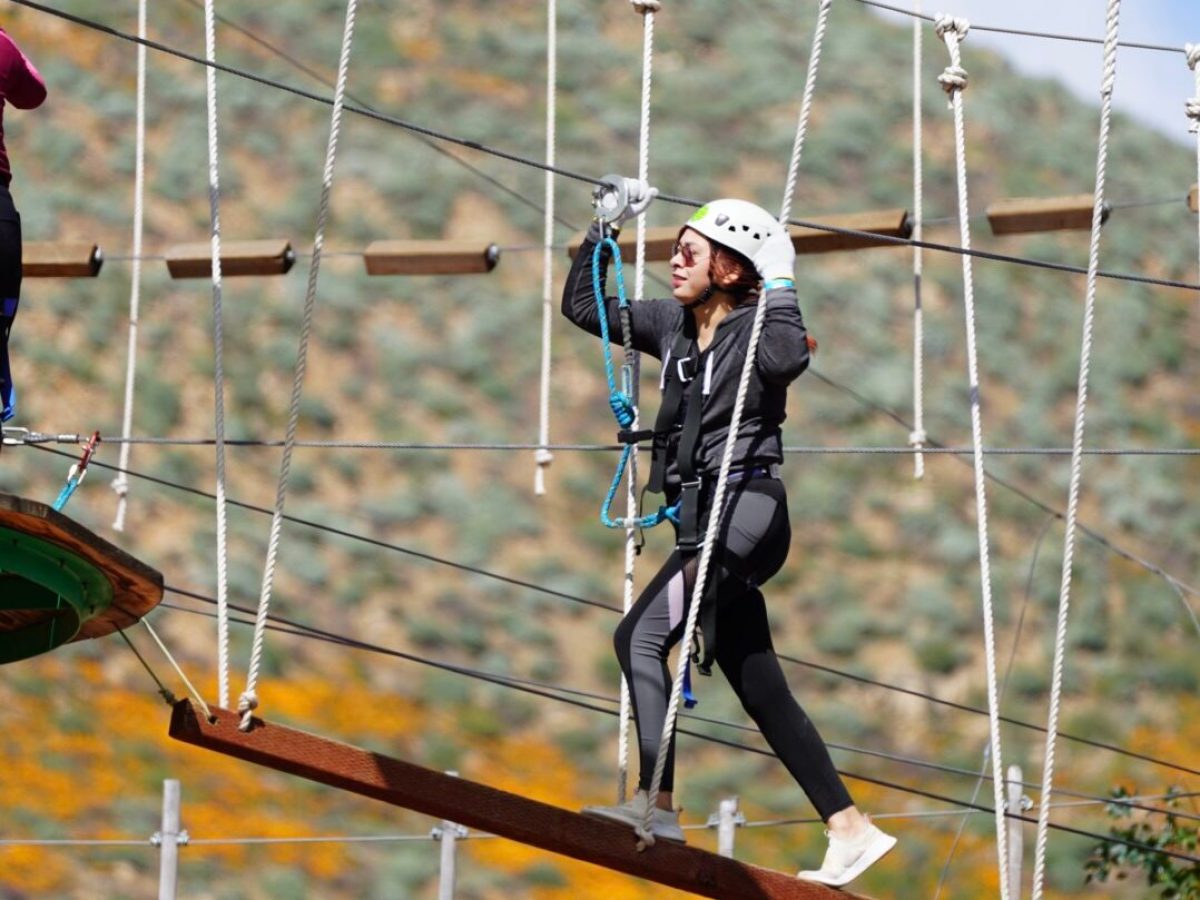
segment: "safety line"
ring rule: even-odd
[[[568,601],[620,613],[620,607],[429,554],[399,545],[316,522],[287,516],[288,521],[341,537],[375,546],[472,574]],[[870,678],[826,665],[780,653],[781,660],[861,683],[924,699],[930,702],[978,715],[987,715],[987,710],[941,698],[931,694]],[[1059,738],[1112,752],[1192,775],[1200,775],[1200,769],[1183,765],[1102,742],[1060,731]],[[130,470],[129,475],[166,487],[211,500],[213,495],[203,491],[143,473]],[[1001,722],[1044,733],[1046,727],[1001,715]],[[229,505],[266,515],[270,514],[270,510],[232,499]],[[70,454],[35,444],[30,446],[53,455],[71,458]],[[1141,561],[1110,545],[1108,550],[1143,565]],[[92,464],[112,471],[116,467],[94,460]],[[1046,511],[1061,519],[1061,514],[1045,506]],[[1159,574],[1177,584],[1172,577],[1159,570]],[[1101,535],[1095,539],[1102,544],[1106,541]],[[1200,593],[1189,587],[1193,593]]]
[[[620,714],[618,710],[598,707],[582,701],[593,700],[616,706],[619,699],[586,691],[495,672],[490,672],[386,647],[271,614],[269,628],[282,634],[325,642],[423,665],[504,687],[509,687],[590,710],[616,715]],[[830,747],[844,752],[868,756],[952,775],[975,778],[980,774],[975,771],[903,755],[831,742]],[[680,717],[702,724],[714,725],[753,734],[760,734],[756,728],[744,724],[725,721],[690,713],[683,713]],[[1158,814],[1169,814],[1189,820],[1200,820],[1200,816],[1134,802],[1137,798],[1122,798],[1121,803],[1135,809]],[[1062,790],[1062,794],[1097,804],[1112,803],[1113,799],[1073,790]],[[212,605],[213,600],[197,592],[169,586],[167,591]],[[164,604],[169,609],[205,617],[212,614],[186,607]],[[723,740],[704,732],[687,732],[692,736],[707,740]],[[1037,783],[1021,781],[1022,788],[1037,790]],[[236,624],[252,625],[251,620],[234,618]],[[247,608],[237,608],[242,613],[253,613]]]
[[[317,439],[297,439],[293,445],[298,448],[428,451],[529,451],[544,446],[539,443],[505,442],[432,442]],[[793,455],[911,455],[916,451],[910,446],[849,446],[785,445],[782,452]],[[1110,457],[1129,456],[1200,457],[1200,448],[1097,447],[1083,449],[1085,455]],[[211,438],[129,437],[104,437],[103,443],[117,445],[124,443],[163,446],[211,446],[215,441]],[[66,433],[47,434],[29,433],[18,435],[18,429],[5,429],[6,437],[12,432],[12,445],[50,443],[76,444],[86,440],[86,436]],[[984,455],[1005,456],[1071,456],[1071,447],[993,447],[983,449]],[[621,452],[625,444],[550,443],[543,445],[554,451],[572,452]],[[226,447],[271,448],[283,446],[283,439],[226,439]],[[968,455],[974,452],[972,447],[939,445],[921,449],[922,453],[933,455]]]
[[[450,671],[472,678],[544,698],[606,715],[618,715],[617,710],[596,706],[556,694],[557,687],[543,690],[517,681],[508,676],[500,676],[466,667],[429,660],[417,656],[383,648],[374,649],[370,644],[347,637],[337,636],[313,627],[271,615],[273,620],[287,622],[293,628],[308,633],[304,635],[271,625],[272,630],[280,630],[285,634],[310,637],[352,648],[367,649],[390,656],[396,656],[446,671]],[[844,769],[839,769],[839,773],[847,778],[905,793],[982,812],[993,812],[989,806],[971,803],[941,794],[859,773],[848,772]],[[692,731],[687,728],[677,728],[678,733],[736,750],[748,751],[761,756],[774,756],[774,751],[701,732]],[[1152,849],[1146,845],[1063,825],[1051,823],[1052,829],[1133,847]],[[1170,851],[1159,851],[1194,863],[1200,858]],[[1034,822],[1033,818],[1007,813],[1003,816],[1024,822]],[[196,614],[205,614],[189,610],[184,610]]]
[[[218,13],[215,20],[235,31],[323,85],[331,89],[335,88],[335,82],[279,47],[242,25]],[[437,142],[418,134],[411,135],[429,148],[456,163],[474,175],[540,214],[545,212],[544,208],[520,192],[440,146]],[[368,110],[377,111],[366,101],[347,91],[346,96],[354,103]],[[555,221],[566,227],[579,230],[569,222],[556,217]],[[203,0],[180,0],[198,8]],[[346,254],[325,252],[324,256],[349,255],[361,256],[362,254]],[[500,248],[509,252],[520,252],[517,248]],[[106,256],[106,261],[123,258]],[[541,249],[541,244],[529,249]]]
[[[210,65],[215,69],[325,105],[332,105],[332,99],[221,63],[209,63],[201,58],[153,40],[141,41],[135,36],[103,24],[30,0],[11,0],[16,3],[132,43],[141,43],[150,48],[201,65]],[[926,241],[915,242],[909,239],[834,226],[824,223],[789,217],[789,224],[825,232],[869,239],[877,243],[922,248],[994,261],[1079,275],[1087,275],[1087,268]],[[347,111],[426,136],[465,147],[512,162],[545,171],[551,170],[545,163],[483,144],[477,141],[448,134],[355,104],[346,104]],[[1200,284],[1129,273],[1099,271],[1097,277],[1200,292]],[[554,173],[573,180],[595,185],[602,180],[598,177],[556,167]],[[657,200],[695,208],[702,204],[697,200],[660,193]]]
[[[1106,39],[1090,37],[995,26],[978,25],[971,23],[972,30],[1061,41],[1102,45]],[[916,13],[909,9],[895,6],[876,0],[857,0],[861,4],[882,9],[906,16],[922,19],[931,23],[935,21],[933,16]],[[1173,53],[1184,53],[1182,47],[1139,42],[1119,41],[1117,46],[1134,49]]]

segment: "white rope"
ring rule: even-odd
[[[922,109],[923,63],[923,20],[914,17],[913,27],[913,241],[914,316],[913,321],[913,406],[914,426],[910,436],[910,443],[916,451],[914,455],[914,478],[921,479],[924,474],[924,456],[921,450],[927,440],[924,423],[923,372],[923,307],[922,303],[923,249],[920,245],[923,234],[923,113]],[[914,0],[914,13],[921,13],[921,0]]]
[[[1004,771],[1002,762],[994,630],[987,520],[986,476],[984,465],[981,405],[976,340],[972,258],[965,254],[962,259],[976,501],[990,737],[997,847],[1001,900],[1008,899],[1006,804]],[[964,19],[942,15],[936,18],[936,32],[948,47],[951,63],[937,79],[949,96],[949,102],[954,114],[960,232],[963,249],[969,250],[971,240],[962,92],[967,86],[968,74],[961,64],[959,45],[969,30],[969,23]]]
[[[631,5],[643,18],[643,49],[639,143],[638,178],[647,184],[649,179],[649,154],[655,17],[662,5],[657,2],[647,3],[631,0]],[[638,467],[640,448],[635,444],[631,450],[627,472],[626,499],[625,561],[622,610],[627,615],[634,602],[635,570],[638,553],[638,530],[634,525],[638,517]],[[620,688],[617,803],[624,803],[628,794],[628,782],[631,703],[628,684],[622,675]],[[646,246],[645,212],[637,216],[634,294],[635,301],[645,297]],[[629,428],[638,430],[640,417],[639,402],[640,356],[635,352],[629,365],[629,383],[625,386],[633,403],[634,419]]]
[[[258,705],[256,683],[262,654],[290,471],[291,458],[295,442],[306,362],[327,220],[329,211],[337,149],[344,103],[357,4],[357,0],[348,0],[336,84],[313,250],[306,291],[300,338],[291,396],[291,401],[268,544],[268,549],[255,627],[247,685],[239,700],[238,709],[242,716],[240,730],[250,730],[252,712]]]
[[[1043,894],[1050,807],[1052,797],[1056,742],[1066,648],[1066,636],[1082,467],[1082,457],[1100,246],[1104,207],[1104,195],[1119,26],[1120,0],[1108,0],[1103,70],[1101,86],[1101,114],[1096,167],[1096,177],[1084,316],[1068,504],[1065,529],[1063,564],[1056,628],[1044,766],[1035,850],[1035,861],[1032,897],[1038,900]]]
[[[753,323],[711,506],[686,624],[681,641],[677,667],[653,775],[645,819],[636,832],[643,845],[653,845],[654,838],[650,830],[680,700],[684,675],[687,669],[700,606],[706,584],[708,568],[720,525],[729,471],[743,411],[751,373],[756,364],[756,351],[764,320],[767,303],[757,303]],[[807,129],[831,0],[820,0],[817,24],[814,33],[811,53],[780,216],[780,224],[785,227],[790,214]]]
[[[220,255],[220,215],[218,132],[215,60],[215,25],[214,0],[205,0],[206,59],[211,64],[206,67],[206,84],[210,213],[211,221],[212,293],[214,340],[214,394],[216,473],[216,508],[219,706],[226,707],[229,703],[229,670],[228,568],[226,494],[223,350],[222,273]]]
[[[535,454],[535,496],[542,496],[546,493],[545,474],[554,457],[549,448],[550,384],[552,359],[553,275],[555,190],[557,78],[557,0],[548,0],[547,15],[546,155],[543,260],[542,334],[541,377],[539,391],[539,446]]]
[[[132,429],[141,279],[141,262],[144,226],[146,46],[139,42],[137,49],[137,64],[134,213],[133,236],[133,261],[131,279],[130,314],[122,428],[123,443],[119,453],[118,473],[111,485],[118,498],[117,510],[112,527],[119,532],[124,531],[129,483],[126,473],[129,466],[131,446],[128,442]],[[145,42],[147,29],[146,0],[138,0],[138,38]]]
[[[183,671],[166,646],[146,619],[142,618],[141,622],[149,632],[161,651],[184,683],[192,697],[203,711],[206,718],[211,719],[212,714],[207,704]]]

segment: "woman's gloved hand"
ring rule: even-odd
[[[781,228],[765,240],[752,260],[763,283],[778,279],[794,280],[795,250],[790,236],[785,228]]]

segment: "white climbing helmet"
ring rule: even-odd
[[[781,229],[778,219],[758,205],[739,199],[725,198],[712,201],[698,209],[685,225],[715,242],[738,252],[751,261],[767,238]]]

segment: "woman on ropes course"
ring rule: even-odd
[[[0,421],[6,421],[14,415],[15,400],[7,348],[9,334],[18,308],[21,283],[21,222],[9,189],[12,173],[3,139],[3,107],[6,102],[19,109],[33,109],[42,104],[47,94],[45,83],[35,67],[6,32],[0,27]]]
[[[680,229],[670,262],[672,298],[625,303],[604,293],[613,244],[606,239],[626,220],[641,213],[658,192],[643,181],[623,178],[621,209],[607,221],[594,220],[567,277],[562,304],[563,315],[585,331],[623,343],[622,319],[629,322],[631,348],[662,360],[662,403],[652,434],[624,434],[623,438],[653,437],[652,463],[646,491],[664,493],[676,528],[676,547],[616,629],[615,652],[630,690],[639,743],[640,785],[632,800],[617,807],[586,807],[585,812],[637,826],[643,823],[672,686],[667,653],[682,637],[704,535],[758,302],[767,305],[728,478],[722,518],[698,622],[694,660],[704,675],[715,660],[767,741],[826,822],[830,845],[820,870],[799,872],[799,877],[834,885],[846,885],[896,844],[856,808],[817,731],[791,693],[774,652],[761,586],[781,568],[789,550],[790,530],[785,490],[779,475],[782,453],[781,431],[788,385],[807,368],[815,342],[809,338],[799,309],[793,277],[795,250],[785,229],[764,209],[740,199],[717,199],[698,210]],[[672,799],[675,746],[672,736],[652,822],[654,835],[678,841],[684,840]]]

